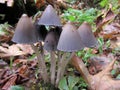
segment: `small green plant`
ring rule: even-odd
[[[78,83],[79,79],[78,77],[68,76],[69,77],[64,77],[60,80],[58,88],[61,90],[73,90],[74,86]]]
[[[116,79],[120,79],[120,74],[118,74],[116,78]]]
[[[11,27],[8,23],[3,23],[5,24],[0,24],[0,36],[4,35],[8,35],[9,34],[8,30],[10,26]]]
[[[17,85],[13,86],[12,87],[11,85],[10,90],[25,90],[25,88],[21,86]]]
[[[91,23],[93,23],[97,14],[97,10],[93,8],[91,8],[87,10],[80,10],[69,8],[65,11],[64,12],[63,19],[67,20],[68,21],[81,23],[85,21]]]
[[[99,45],[98,49],[100,53],[103,53],[103,48],[104,42],[103,38],[98,38],[98,41]]]
[[[87,85],[82,77],[79,78],[74,76],[67,76],[69,77],[64,77],[60,80],[58,88],[61,90],[84,90],[82,89],[86,90],[85,87],[86,89]]]
[[[105,43],[103,38],[98,38],[98,42],[99,44],[98,49],[100,54],[101,53],[102,55],[103,51],[103,47],[105,46],[105,48],[109,48],[111,44],[110,45],[110,40],[107,40],[106,43]]]
[[[81,57],[85,64],[86,66],[88,63],[88,59],[93,56],[94,56],[96,55],[92,53],[93,49],[88,48],[90,49],[85,50],[87,49],[83,49],[82,51],[78,51],[77,54],[80,58]]]
[[[14,57],[12,55],[10,58],[10,69],[12,70],[13,65],[13,61]]]
[[[109,8],[110,3],[111,4],[114,11],[115,10],[118,8],[119,4],[118,5],[118,0],[101,0],[101,2],[99,3],[101,7],[104,7]]]
[[[80,87],[80,90],[88,90],[86,89],[88,85],[86,83],[84,80],[84,78],[80,77],[78,84],[79,82],[79,86],[77,87]]]

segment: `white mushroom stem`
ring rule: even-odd
[[[62,57],[61,60],[59,60],[59,62],[58,62],[57,79],[56,79],[56,88],[58,85],[61,78],[63,77],[65,70],[66,67],[74,54],[74,53],[70,54],[70,56],[68,56],[68,53],[64,53]],[[68,57],[67,57],[68,56]]]
[[[50,52],[51,60],[51,65],[50,69],[51,75],[51,84],[53,84],[54,86],[55,82],[55,78],[56,70],[56,65],[55,52],[53,51]]]
[[[47,70],[44,59],[44,55],[41,49],[41,54],[40,52],[38,48],[39,47],[37,47],[33,45],[31,45],[37,56],[38,62],[38,67],[41,75],[45,83],[46,83],[50,80],[49,79],[48,75]],[[42,47],[42,46],[41,45],[41,47]]]

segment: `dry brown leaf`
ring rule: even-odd
[[[111,8],[106,12],[102,13],[101,15],[97,17],[95,22],[97,27],[97,31],[95,33],[97,36],[99,32],[103,30],[103,26],[107,24],[107,23],[115,18],[115,14],[114,13],[111,9]],[[103,18],[103,16],[104,16],[104,17]]]
[[[110,73],[113,68],[113,66],[115,62],[115,60],[113,60],[100,72],[94,75],[91,75],[88,71],[85,65],[81,59],[76,56],[73,56],[72,61],[72,63],[81,74],[84,78],[85,80],[88,84],[89,90],[120,90],[120,80],[116,80],[113,78],[112,77],[110,74]]]
[[[120,36],[120,27],[118,23],[114,23],[106,25],[101,33],[103,35],[104,39],[112,39],[117,37]]]
[[[114,13],[111,9],[111,7],[107,12],[103,20],[103,23],[105,23],[109,21],[110,20],[114,19],[115,18],[115,14]]]
[[[101,15],[97,17],[95,22],[98,29],[99,28],[102,26],[103,17],[103,14],[101,14]]]
[[[89,62],[89,66],[88,69],[91,75],[92,74],[93,75],[99,72],[105,68],[105,66],[109,64],[110,62],[110,61],[107,57],[103,56],[98,57],[100,56],[96,56],[91,58],[90,58]]]
[[[9,86],[15,85],[15,82],[17,78],[17,75],[13,75],[15,76],[12,76],[2,88],[3,90],[7,90],[11,87]]]
[[[113,40],[112,39],[111,44],[110,48],[115,49],[116,48],[120,48],[120,36],[115,39],[117,40]]]
[[[23,65],[27,64],[28,60],[24,59],[18,59],[14,60],[13,66],[17,66],[15,65],[22,63]]]
[[[36,3],[36,7],[39,8],[43,7],[45,4],[45,0],[37,0]]]
[[[27,65],[24,65],[18,69],[17,72],[19,72],[19,74],[23,74],[26,73],[26,72],[28,69]]]
[[[16,56],[29,54],[33,54],[33,51],[30,45],[22,45],[18,44],[14,44],[10,46],[5,48],[1,46],[0,47],[0,52],[3,52],[1,53],[0,53],[0,57],[5,57]]]

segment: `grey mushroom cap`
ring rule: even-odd
[[[61,24],[59,16],[57,15],[55,9],[50,5],[48,5],[44,11],[41,17],[38,22],[39,25],[47,25],[58,26],[62,26],[62,24]]]
[[[58,31],[61,29],[56,28],[51,28],[51,29],[48,33],[45,39],[44,44],[44,49],[48,51],[56,51],[57,50],[57,46],[60,35],[60,31]],[[59,29],[57,30],[55,29]]]
[[[77,29],[73,24],[69,22],[70,23],[65,24],[64,26],[61,34],[60,37],[57,48],[58,50],[68,52],[72,52],[76,51],[81,50],[84,48],[84,45],[81,40],[80,36],[77,31]]]
[[[26,15],[28,14],[23,14],[19,20],[16,27],[15,32],[13,36],[12,41],[17,43],[24,44],[29,44],[36,43],[38,40],[38,36],[37,32],[36,32],[32,22],[31,19]]]
[[[94,47],[98,45],[96,44],[98,44],[96,39],[92,31],[92,29],[89,23],[85,22],[78,28],[78,31],[82,41],[86,47]]]

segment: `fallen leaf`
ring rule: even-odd
[[[39,8],[43,7],[45,4],[45,0],[36,0],[36,7]]]
[[[113,70],[113,66],[115,62],[115,60],[113,60],[100,72],[94,75],[91,75],[88,71],[85,65],[81,59],[76,56],[73,56],[72,61],[72,63],[81,74],[84,78],[85,80],[88,84],[88,88],[91,90],[120,90],[120,80],[115,80],[113,77],[112,79],[111,73],[110,75],[112,68]]]
[[[16,56],[29,54],[33,54],[34,51],[32,49],[30,45],[22,45],[18,44],[14,44],[10,46],[5,48],[1,46],[0,47],[0,52],[3,52],[1,53],[0,53],[0,57],[5,57]]]
[[[109,21],[110,20],[114,19],[115,17],[115,15],[111,9],[111,7],[107,12],[102,22],[105,23]]]
[[[17,70],[17,71],[19,74],[23,74],[26,73],[27,69],[28,71],[28,67],[25,65],[24,65]]]
[[[106,25],[101,33],[102,34],[104,39],[112,39],[117,37],[120,36],[120,26],[118,26],[118,23],[112,23],[107,25]]]
[[[15,82],[17,78],[17,75],[13,75],[15,76],[12,76],[2,88],[3,90],[7,90],[11,87],[9,86],[15,85]]]

